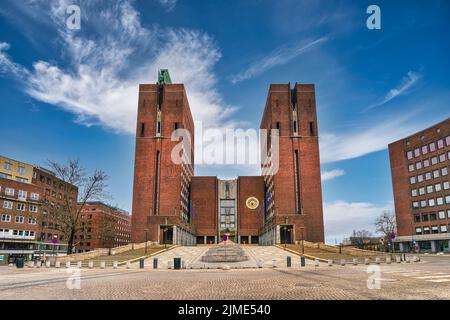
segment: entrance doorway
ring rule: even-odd
[[[280,228],[280,240],[281,244],[292,244],[293,242],[293,226],[291,225],[281,225]]]
[[[160,226],[160,243],[163,244],[173,244],[173,226]]]

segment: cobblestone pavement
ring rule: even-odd
[[[292,267],[300,267],[300,257],[279,248],[272,246],[241,246],[249,258],[247,261],[231,263],[205,263],[201,261],[201,258],[211,246],[184,246],[182,247],[176,247],[173,249],[150,258],[145,261],[146,265],[151,266],[154,258],[158,258],[158,269],[169,269],[173,268],[173,259],[176,257],[181,257],[184,266],[188,269],[215,269],[219,268],[220,269],[226,266],[232,269],[237,268],[254,268],[263,267],[263,268],[276,266],[277,267],[285,267],[287,263],[287,257],[291,255]],[[314,261],[306,260],[306,265],[313,265]],[[136,264],[132,267],[138,268],[138,264]]]
[[[30,268],[18,269],[7,267],[0,267],[0,299],[176,299],[192,299],[196,300],[209,299],[381,299],[450,299],[450,281],[441,281],[450,279],[450,259],[443,260],[427,258],[425,262],[419,263],[383,265],[379,266],[371,265],[369,270],[366,266],[314,266],[286,268],[274,268],[231,270],[153,270],[149,268],[142,270],[128,270],[123,267],[118,269],[97,269],[91,270]],[[380,289],[369,289],[366,282],[375,279],[380,285]],[[80,276],[80,289],[76,289],[77,272]],[[371,273],[378,268],[382,272],[378,275]]]

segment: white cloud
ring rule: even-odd
[[[383,105],[394,99],[399,96],[406,94],[418,81],[422,76],[422,75],[418,73],[413,71],[409,71],[406,76],[403,77],[401,81],[396,87],[389,90],[389,91],[381,101],[369,106],[362,111],[364,112],[368,111],[372,109]]]
[[[374,220],[386,210],[392,210],[393,208],[392,204],[387,204],[383,206],[378,206],[371,203],[361,202],[348,202],[339,200],[331,203],[324,203],[324,218],[326,242],[331,244],[340,243],[342,239],[351,235],[354,230],[360,230],[364,229],[370,231],[375,234]]]
[[[278,48],[272,52],[267,56],[252,63],[247,69],[230,78],[232,83],[237,83],[249,79],[253,77],[261,74],[274,67],[279,65],[283,65],[289,62],[301,54],[310,49],[322,43],[327,41],[327,37],[323,37],[307,43],[303,42],[297,44],[293,46],[285,46]]]
[[[406,115],[395,117],[391,120],[374,124],[362,125],[347,132],[340,134],[333,134],[325,133],[321,135],[320,140],[321,163],[328,163],[356,158],[378,151],[386,149],[388,144],[405,137],[415,132],[424,128],[429,121],[425,121],[421,118],[421,123],[411,121],[412,114],[404,114]]]
[[[340,169],[334,169],[330,171],[322,171],[321,176],[322,182],[331,180],[344,175],[347,173],[344,170]]]
[[[158,0],[165,10],[169,12],[174,9],[175,5],[176,7],[177,0]]]
[[[192,112],[195,119],[203,122],[204,127],[215,126],[234,126],[226,118],[236,109],[225,104],[216,88],[217,80],[212,68],[222,55],[214,40],[205,33],[193,30],[164,28],[157,26],[147,28],[141,25],[139,14],[128,1],[112,2],[87,2],[82,4],[82,29],[78,32],[69,31],[65,25],[65,9],[68,4],[67,0],[51,1],[49,8],[34,8],[55,22],[62,56],[66,59],[65,63],[57,64],[47,61],[36,61],[31,70],[15,63],[5,52],[10,46],[2,42],[0,49],[0,71],[12,74],[23,82],[25,90],[31,97],[63,109],[76,115],[76,121],[87,126],[98,125],[123,133],[134,134],[136,117],[138,88],[139,83],[155,83],[158,68],[168,68],[174,82],[185,83]]]

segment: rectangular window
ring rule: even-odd
[[[443,184],[443,188],[444,190],[448,190],[450,187],[450,183],[447,181],[446,180]]]
[[[299,167],[299,163],[298,150],[296,150],[294,151],[294,155],[295,177],[296,197],[296,205],[297,213],[300,214],[301,214],[301,207],[300,188],[300,184]]]
[[[414,215],[414,222],[419,223],[421,220],[420,215],[416,214],[418,215]]]
[[[438,163],[438,158],[436,157],[432,157],[431,160],[431,164],[434,165]]]
[[[438,214],[439,219],[441,220],[446,218],[445,211],[439,211]]]
[[[160,151],[158,150],[156,154],[155,173],[155,182],[154,189],[155,187],[154,194],[154,213],[152,214],[157,215],[158,213],[158,209],[159,201],[158,203],[159,193],[159,187],[160,161]]]
[[[450,195],[446,195],[445,198],[445,202],[446,204],[450,204]]]
[[[429,167],[430,165],[430,161],[431,160],[428,159],[424,160],[423,166],[425,167]]]
[[[422,168],[422,164],[420,161],[416,163],[416,169],[418,170]]]
[[[438,149],[440,149],[444,148],[444,141],[445,140],[441,139],[440,140],[439,139],[437,143]]]
[[[422,228],[418,227],[415,229],[416,234],[418,235],[422,234]]]
[[[434,170],[433,173],[433,177],[435,178],[439,178],[440,174],[439,170]]]
[[[441,175],[444,176],[448,175],[448,169],[449,168],[445,167],[441,169]]]
[[[8,196],[14,196],[15,192],[16,191],[12,188],[5,188],[5,194]]]
[[[12,177],[11,175],[0,172],[0,178],[9,179],[13,178]]]
[[[310,134],[312,136],[316,135],[315,134],[314,126],[314,122],[309,122]]]
[[[141,123],[140,132],[140,137],[144,137],[145,135],[145,123],[143,122]]]
[[[434,186],[430,185],[428,186],[427,187],[427,193],[429,194],[433,192],[433,187]]]
[[[17,210],[21,211],[25,211],[26,209],[26,205],[22,203],[17,203]]]
[[[22,199],[26,199],[27,197],[27,192],[22,190],[19,190],[18,193],[18,198]]]
[[[430,228],[428,227],[424,227],[423,229],[423,233],[426,234],[430,234]]]
[[[419,202],[418,201],[414,201],[412,204],[413,208],[419,208]]]
[[[417,147],[414,151],[414,157],[416,157],[420,156],[420,149],[418,148]]]
[[[1,219],[2,222],[10,222],[11,220],[11,216],[6,214],[2,214]]]
[[[424,181],[423,176],[422,174],[417,176],[417,180],[419,183]]]
[[[445,162],[446,160],[446,154],[445,153],[440,155],[439,156],[439,161],[441,162]]]
[[[413,189],[411,190],[411,194],[413,197],[417,196],[418,192],[417,194],[417,189]]]
[[[430,213],[430,221],[434,221],[438,218],[437,217],[435,213]]]
[[[13,202],[9,201],[7,201],[5,200],[3,204],[3,208],[6,209],[12,209],[13,207]]]
[[[12,170],[12,164],[8,162],[5,162],[3,166],[4,169],[7,170]]]
[[[428,153],[428,149],[427,145],[426,145],[422,147],[422,154],[424,155]]]
[[[446,233],[447,231],[448,230],[446,225],[440,225],[440,232],[442,233]]]
[[[441,191],[441,184],[439,183],[437,184],[435,184],[435,191],[437,192]]]
[[[443,205],[443,198],[441,197],[437,197],[436,200],[436,202],[438,206]]]
[[[408,151],[407,154],[407,159],[409,160],[413,158],[413,152],[412,151]]]
[[[419,188],[419,193],[420,195],[424,195],[425,193],[425,189],[426,188],[423,187]]]
[[[414,171],[414,165],[412,164],[411,163],[408,167],[408,171],[410,172]]]
[[[422,221],[424,222],[429,221],[429,219],[428,214],[424,213],[423,215],[422,213]]]
[[[435,206],[435,199],[431,198],[432,199],[428,199],[428,204],[430,207]]]
[[[38,207],[35,205],[30,205],[29,210],[30,212],[37,213],[38,211]]]
[[[16,216],[15,221],[17,223],[23,223],[24,221],[24,217],[22,216]]]
[[[449,146],[450,146],[450,136],[448,136],[444,139],[446,140],[446,145]]]
[[[17,171],[17,173],[22,174],[22,175],[25,174],[25,167],[21,166],[18,166]]]
[[[410,184],[415,184],[416,182],[416,178],[417,177],[413,176],[411,177],[410,178]]]
[[[425,200],[421,200],[420,202],[420,206],[423,208],[427,206],[427,201]]]
[[[436,150],[436,146],[434,142],[432,143],[430,143],[429,146],[429,150],[430,152],[434,152]]]
[[[425,180],[430,180],[431,178],[431,172],[427,172],[426,174],[425,172]]]

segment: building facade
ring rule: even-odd
[[[43,258],[57,254],[66,254],[67,248],[66,240],[55,222],[51,218],[51,213],[64,203],[66,198],[76,205],[78,191],[76,187],[65,183],[59,179],[50,171],[1,156],[0,180],[0,263],[12,262],[16,257],[24,257],[28,259]]]
[[[131,217],[127,211],[99,202],[87,202],[81,210],[81,228],[75,236],[75,245],[77,252],[85,252],[101,248],[112,248],[125,245],[131,242]]]
[[[290,84],[274,84],[270,86],[260,128],[269,132],[269,138],[263,143],[267,144],[261,176],[240,176],[232,180],[221,180],[213,176],[194,176],[194,124],[183,84],[172,84],[167,81],[160,81],[156,84],[142,84],[139,89],[132,217],[132,242],[150,241],[190,245],[219,242],[225,233],[235,242],[268,245],[278,243],[292,243],[303,239],[316,242],[324,242],[321,181],[315,91],[314,85],[296,84],[292,89]],[[171,160],[172,152],[179,141],[172,141],[173,133],[178,129],[186,129],[190,134],[190,150],[183,150],[182,155],[189,160],[178,164]],[[272,146],[271,131],[279,138],[279,148]]]
[[[401,251],[442,252],[450,252],[450,181],[449,177],[450,163],[450,118],[422,131],[395,142],[389,145],[389,151],[395,206],[398,234],[395,240],[399,245]]]

